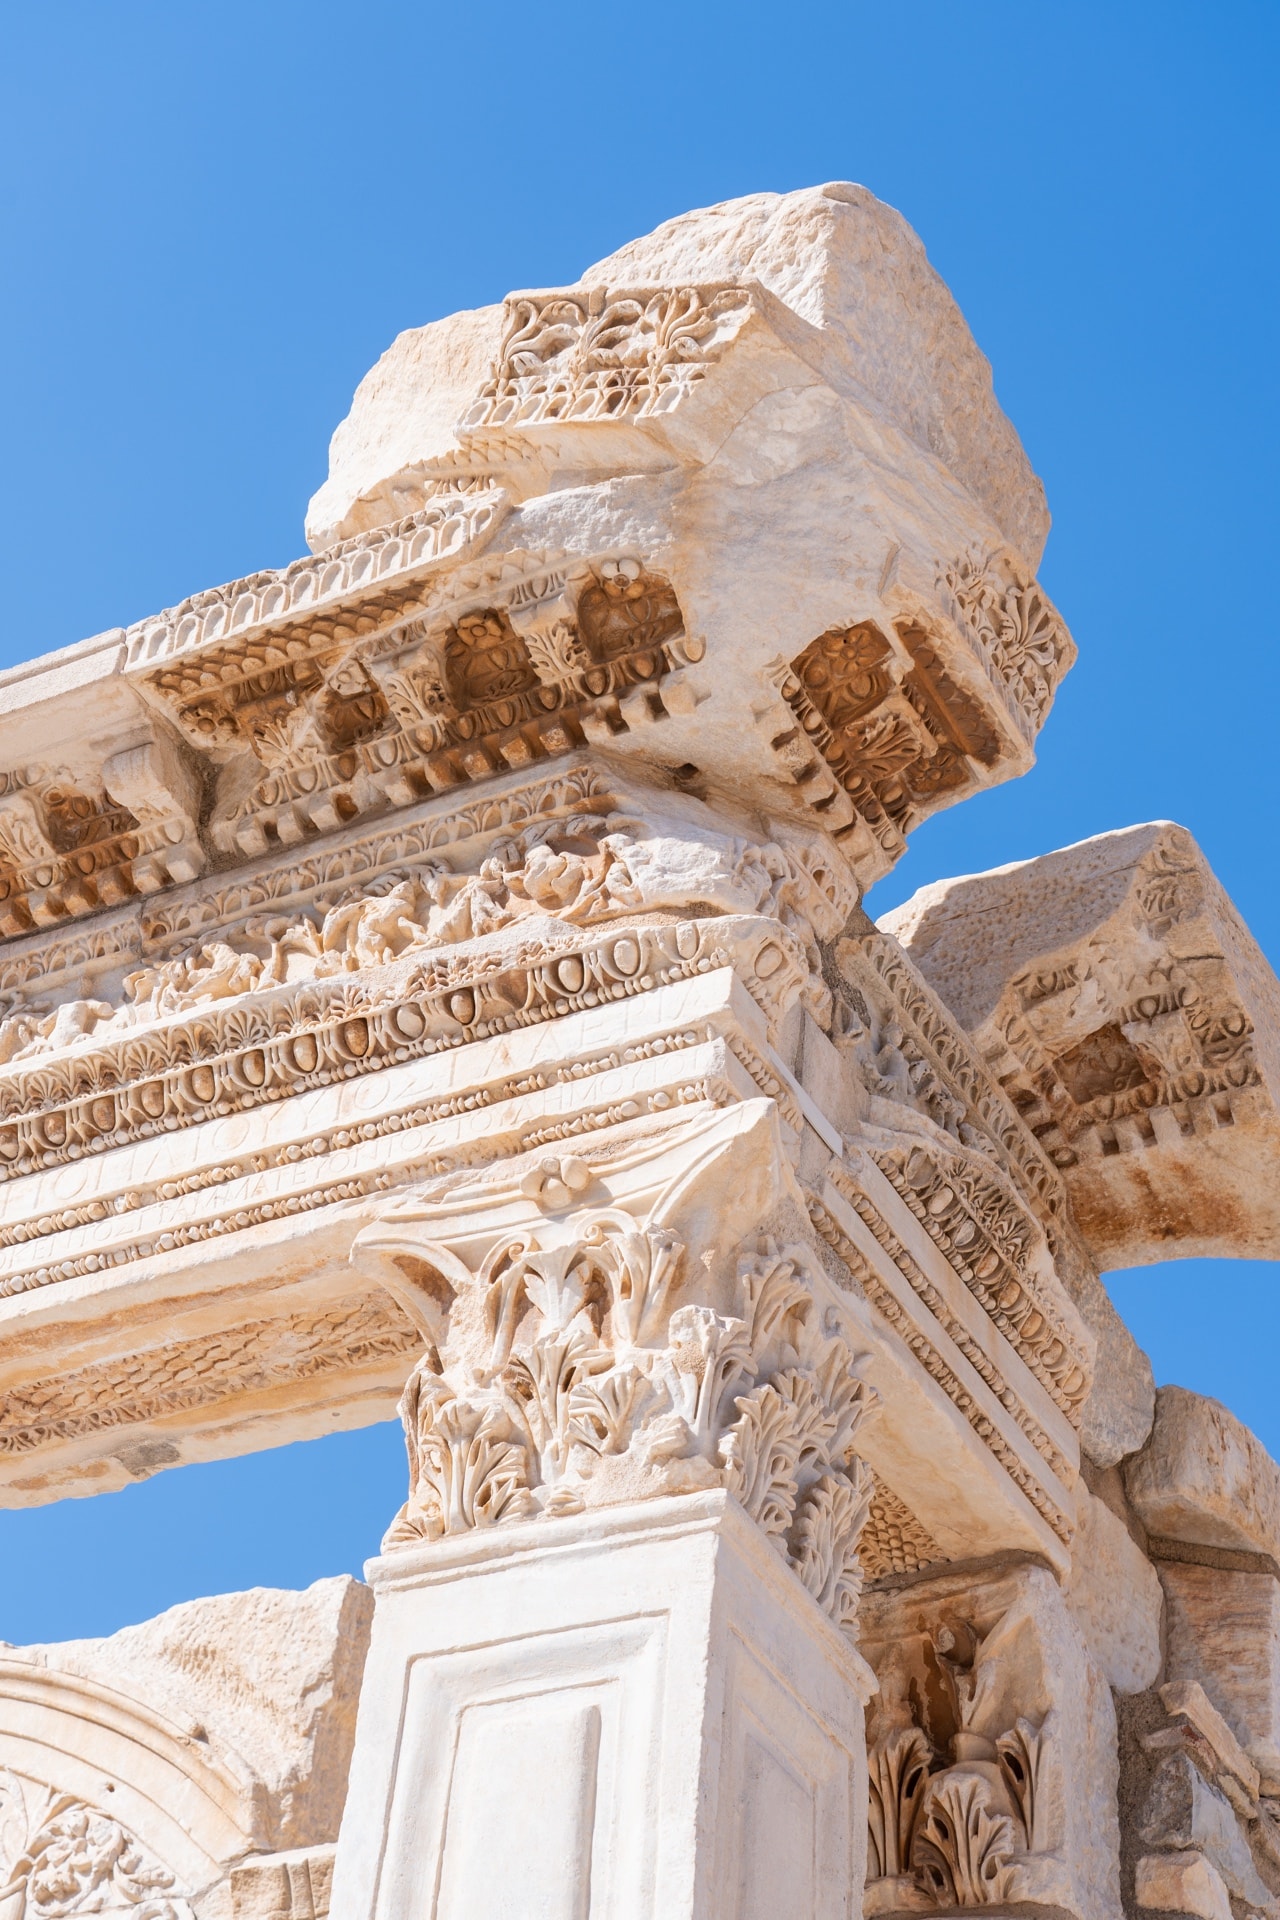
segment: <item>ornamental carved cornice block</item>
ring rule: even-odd
[[[1112,833],[1017,866],[925,888],[883,922],[953,1010],[1061,1174],[1089,1249],[1103,1269],[1163,1258],[1172,1247],[1182,1256],[1274,1257],[1280,1241],[1270,1170],[1277,1150],[1280,1061],[1276,1043],[1280,986],[1191,836],[1176,825],[1157,823]]]
[[[503,308],[435,323],[406,363],[401,345],[335,437],[331,478],[314,510],[315,555],[196,594],[179,606],[0,679],[0,935],[67,923],[407,809],[589,748],[705,795],[755,789],[781,814],[827,832],[865,886],[901,856],[905,835],[933,810],[1024,769],[1073,645],[1033,578],[1045,524],[1040,494],[951,301],[876,210],[833,192],[803,209],[831,271],[861,220],[880,224],[879,244],[899,254],[904,290],[866,283],[860,359],[847,317],[786,280],[787,219],[751,250],[751,270],[693,279],[635,255],[575,287],[512,295]],[[943,425],[948,396],[963,391],[971,422],[962,435]],[[891,377],[883,355],[900,345],[911,377]],[[427,396],[416,383],[440,359],[440,385]]]

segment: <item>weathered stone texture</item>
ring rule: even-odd
[[[358,389],[307,521],[312,552],[0,677],[0,1501],[31,1504],[402,1413],[408,1484],[368,1579],[196,1601],[103,1641],[0,1651],[0,1920],[326,1920],[830,1920],[928,1913],[1109,1920],[1136,1908],[1225,1920],[1280,1916],[1279,1468],[1222,1408],[1154,1382],[1098,1271],[1175,1252],[1267,1253],[1277,1236],[1277,984],[1188,835],[1158,823],[924,890],[876,928],[861,903],[929,814],[1027,769],[1075,645],[1034,576],[1049,523],[1041,491],[962,318],[903,220],[860,187],[838,184],[685,214],[560,285],[403,333]]]
[[[1101,1268],[1113,1268],[1175,1256],[1275,1257],[1280,1247],[1273,1173],[1280,1134],[1280,991],[1276,978],[1187,831],[1160,822],[1100,836],[1034,860],[925,887],[884,921],[955,1013],[1064,1174],[1083,1235]]]
[[[1126,1465],[1126,1485],[1130,1499],[1150,1534],[1200,1546],[1239,1550],[1267,1556],[1280,1567],[1280,1468],[1249,1429],[1218,1402],[1174,1385],[1159,1390],[1154,1426],[1147,1444]]]

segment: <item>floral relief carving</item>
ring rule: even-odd
[[[92,1048],[72,1051],[47,1067],[18,1061],[13,1078],[0,1080],[0,1179],[225,1114],[498,1033],[617,999],[719,967],[734,965],[771,1020],[806,987],[805,955],[792,935],[767,918],[727,917],[595,932],[567,929],[561,939],[534,938],[498,973],[465,944],[455,963],[447,949],[430,951],[378,976],[349,980],[343,975],[265,990],[261,984],[222,1005],[215,997],[164,1029],[91,1034]],[[96,1024],[107,1003],[74,1003],[76,1017]],[[238,956],[214,955],[210,971],[238,965]],[[19,1039],[27,1017],[15,1015]]]
[[[938,1622],[919,1638],[910,1635],[891,1653],[883,1718],[890,1722],[869,1741],[867,1914],[1001,1905],[1040,1897],[1037,1876],[1055,1841],[1049,1780],[1058,1721],[1055,1709],[1034,1721],[1016,1713],[1005,1731],[990,1732],[1005,1679],[999,1664],[1020,1631],[1022,1612],[1016,1600],[1008,1615],[980,1630],[958,1615],[953,1626]],[[917,1687],[902,1684],[906,1669],[917,1675]]]
[[[76,1914],[132,1914],[138,1920],[192,1920],[192,1910],[173,1873],[153,1857],[120,1821],[80,1799],[19,1776],[7,1768],[0,1771],[0,1913],[4,1920],[61,1920]]]
[[[492,376],[461,421],[459,431],[465,435],[525,425],[642,419],[671,411],[701,379],[740,330],[753,308],[746,288],[713,286],[650,290],[564,290],[516,296],[507,300],[505,333]]]
[[[940,650],[923,627],[905,622],[887,633],[870,621],[820,634],[789,665],[779,661],[773,670],[775,685],[800,726],[794,743],[785,735],[772,743],[785,760],[794,747],[799,778],[805,753],[816,751],[888,858],[900,857],[907,833],[942,799],[974,785],[973,764],[993,768],[1005,752],[1005,743],[980,705],[947,671]]]
[[[801,836],[761,842],[633,815],[580,813],[536,822],[495,840],[461,872],[435,854],[292,914],[250,913],[223,936],[193,942],[122,973],[115,1002],[89,995],[52,1004],[34,995],[14,997],[0,1021],[0,1173],[20,1166],[28,1153],[46,1157],[153,1122],[270,1097],[272,1086],[316,1080],[336,1048],[340,1071],[436,1044],[450,1034],[528,1016],[542,996],[530,979],[545,968],[547,1011],[640,989],[709,953],[755,921],[760,929],[758,987],[771,1008],[800,984],[822,994],[817,941],[838,926],[851,896],[846,881]],[[524,920],[534,924],[533,937],[496,972],[477,943]],[[579,931],[626,917],[642,923],[600,949],[603,977]],[[718,917],[671,926],[668,916],[691,904]],[[441,1022],[422,994],[438,997]]]
[[[1076,651],[1055,609],[1036,584],[1022,579],[1009,556],[973,549],[940,571],[940,582],[950,594],[961,622],[1022,716],[1031,735],[1042,725],[1061,679],[1074,661]]]
[[[521,1232],[498,1241],[412,1376],[403,1401],[411,1494],[383,1544],[388,1549],[506,1520],[560,1514],[624,1498],[724,1484],[824,1609],[841,1626],[853,1622],[863,1578],[857,1547],[876,1488],[855,1447],[874,1401],[842,1336],[822,1325],[802,1258],[768,1243],[738,1260],[731,1313],[688,1295],[694,1280],[685,1249],[669,1230],[642,1225],[616,1209],[584,1209],[568,1217],[568,1237],[543,1244],[538,1233]],[[430,1263],[431,1251],[392,1219],[362,1235],[356,1251],[409,1251]]]

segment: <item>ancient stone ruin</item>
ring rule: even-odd
[[[164,1469],[403,1415],[408,1484],[366,1578],[198,1601],[102,1641],[0,1649],[0,1920],[319,1920],[822,1920],[967,1912],[1091,1920],[1152,1911],[1227,1920],[1280,1913],[1280,1470],[1223,1407],[1153,1381],[1098,1272],[1176,1254],[1280,1253],[1280,989],[1186,831],[1157,822],[924,890],[877,926],[860,903],[930,813],[1027,770],[1074,644],[1034,577],[1049,523],[1043,496],[961,316],[904,221],[857,186],[836,185],[688,214],[559,286],[403,333],[361,385],[308,518],[309,555],[0,675],[0,1502],[92,1495]]]

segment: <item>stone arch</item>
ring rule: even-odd
[[[94,1680],[24,1660],[0,1657],[0,1767],[115,1820],[174,1876],[177,1893],[196,1894],[223,1875],[228,1864],[262,1844],[256,1786],[248,1766],[223,1746],[216,1753],[196,1729],[184,1730],[150,1708]]]

